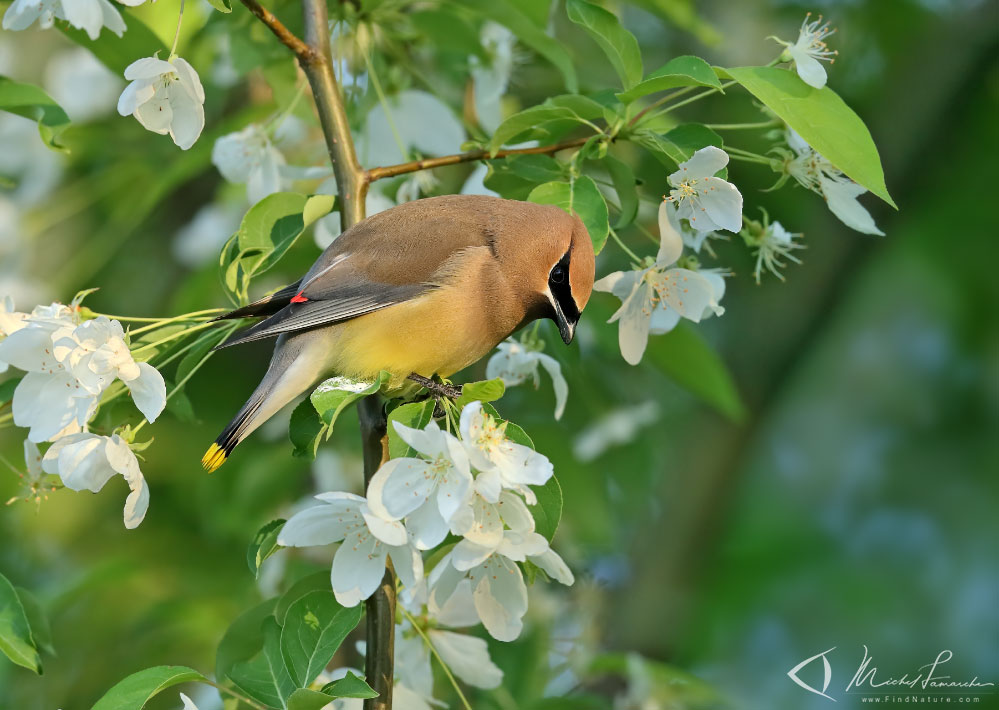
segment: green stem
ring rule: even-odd
[[[419,625],[414,617],[405,608],[400,605],[399,609],[403,612],[402,613],[425,642],[434,657],[438,662],[452,685],[466,710],[472,710],[472,707],[462,691],[448,666],[439,655],[429,637]]]
[[[185,0],[181,0],[177,26],[170,52],[170,58],[174,58],[179,39],[184,11],[185,5]]]
[[[206,322],[194,327],[186,329],[154,342],[142,346],[132,351],[132,355],[179,338],[185,337],[192,333],[215,325],[215,322]]]
[[[632,250],[625,245],[614,229],[609,229],[609,233],[612,238],[618,245],[633,261],[637,265],[641,265],[642,261]]]
[[[248,697],[232,689],[210,680],[207,679],[202,681],[214,687],[220,691],[226,693],[239,700],[239,701],[259,710],[268,710],[268,707],[251,699]]]
[[[716,131],[721,130],[746,130],[759,129],[778,126],[782,123],[777,120],[767,120],[769,121],[741,123],[727,124],[706,124],[706,127]]]
[[[373,86],[374,87],[390,128],[404,161],[409,159],[409,154],[406,146],[396,126],[387,100],[368,53],[364,53],[364,61]]]
[[[204,315],[223,312],[227,309],[217,308],[219,309],[210,309],[202,311],[198,311],[174,317],[163,319],[155,319],[155,324],[128,331],[133,336],[148,331],[156,329],[165,325],[182,321],[198,319],[202,321]],[[117,318],[117,316],[106,316],[110,318]],[[135,319],[138,320],[146,320],[144,319]]]

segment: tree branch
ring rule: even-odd
[[[380,179],[388,178],[408,173],[445,166],[481,160],[498,159],[513,155],[544,154],[552,154],[562,150],[583,145],[590,138],[587,137],[565,141],[557,144],[527,148],[501,150],[492,155],[489,150],[483,149],[457,154],[408,162],[396,165],[372,168],[365,172],[366,181],[370,183]]]
[[[273,32],[277,38],[291,50],[301,60],[306,57],[310,62],[313,58],[313,49],[287,29],[279,19],[255,0],[241,0],[245,6]]]
[[[326,0],[303,0],[305,41],[298,39],[271,13],[259,5],[257,0],[241,0],[295,55],[310,84],[336,179],[342,228],[346,230],[364,218],[368,180],[358,161],[341,93],[333,70]],[[366,655],[366,681],[380,695],[364,701],[364,710],[392,710],[396,592],[396,575],[389,561],[381,586],[366,603],[367,650]],[[387,456],[386,419],[381,397],[374,395],[361,401],[359,408],[366,485]]]

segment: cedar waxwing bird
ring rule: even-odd
[[[553,319],[567,346],[591,293],[594,277],[594,253],[588,233],[579,216],[571,216],[558,207],[475,195],[451,195],[408,202],[360,221],[333,241],[299,282],[220,318],[265,317],[221,347],[277,336],[276,346],[266,374],[247,402],[205,454],[202,463],[210,472],[220,467],[239,442],[284,406],[332,374],[370,381],[383,370],[393,374],[384,391],[401,395],[417,387],[408,376],[447,377],[480,359],[517,329],[539,318]]]

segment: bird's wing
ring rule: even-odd
[[[494,205],[469,196],[450,196],[407,203],[360,222],[335,240],[298,284],[298,291],[291,297],[288,287],[280,292],[287,304],[278,311],[273,300],[268,303],[268,317],[219,347],[226,347],[291,332],[311,329],[344,321],[411,299],[450,280],[455,259],[468,248],[491,245],[492,239],[488,225],[488,208]],[[233,313],[252,315],[247,307]]]

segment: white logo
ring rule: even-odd
[[[825,651],[803,661],[790,670],[786,675],[799,686],[811,692],[826,698],[835,702],[835,699],[826,694],[831,681],[831,667],[826,655],[837,647],[833,647]],[[806,684],[797,676],[798,672],[818,658],[821,658],[824,666],[824,678],[821,691]]]

